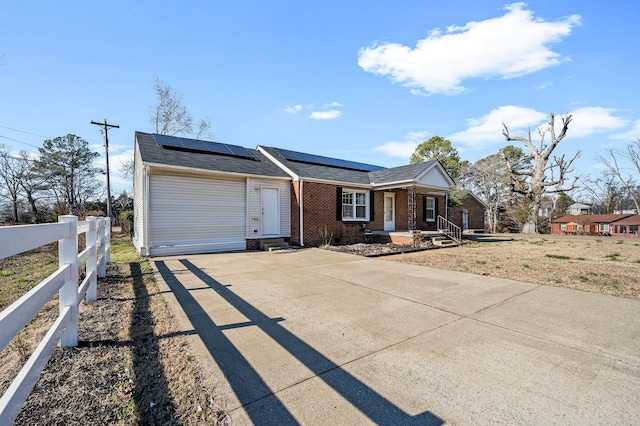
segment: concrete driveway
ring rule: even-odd
[[[217,381],[217,391],[236,424],[424,424],[640,424],[640,302],[614,297],[422,267],[314,249],[278,253],[255,252],[152,258],[157,278],[182,331],[189,337],[193,350]]]

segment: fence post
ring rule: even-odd
[[[68,305],[71,309],[71,318],[62,335],[60,341],[61,347],[74,347],[78,345],[78,270],[77,262],[78,252],[77,217],[70,215],[59,216],[59,222],[69,223],[69,233],[66,238],[59,240],[59,266],[63,268],[66,264],[70,266],[70,275],[68,279],[59,291],[59,303],[61,312]]]
[[[89,257],[86,266],[86,271],[87,275],[93,273],[93,275],[90,280],[86,295],[86,300],[89,302],[95,302],[97,299],[97,231],[96,226],[97,224],[96,217],[90,216],[85,219],[89,225],[89,229],[86,235],[86,245],[91,248]]]
[[[105,236],[106,228],[106,221],[104,217],[99,219],[98,233],[97,238],[99,250],[96,257],[101,258],[101,262],[98,266],[97,274],[100,279],[106,277],[106,263],[105,250],[106,240]]]
[[[105,235],[106,240],[105,243],[105,254],[106,258],[105,263],[110,263],[110,257],[111,249],[110,244],[112,228],[112,219],[108,218]]]

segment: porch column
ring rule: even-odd
[[[408,198],[408,228],[409,232],[415,232],[417,228],[416,215],[416,188],[413,186],[407,188]]]

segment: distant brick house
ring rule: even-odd
[[[639,229],[640,227],[640,215],[633,215],[622,219],[615,222],[610,227],[612,236],[636,237],[640,237]]]
[[[578,215],[568,215],[552,220],[551,233],[557,235],[593,235],[608,236],[613,235],[613,227],[622,220],[632,216],[628,214],[582,214]]]
[[[316,246],[327,243],[330,238],[333,243],[355,243],[365,241],[365,231],[430,230],[436,231],[438,216],[447,217],[448,192],[456,185],[437,160],[391,168],[384,168],[366,164],[329,158],[270,147],[257,146],[259,151],[288,173],[292,177],[291,215],[291,240],[294,244]]]
[[[460,204],[450,208],[448,221],[449,220],[461,227],[463,232],[468,231],[483,232],[485,229],[486,204],[472,192],[464,189],[461,194],[461,200]]]

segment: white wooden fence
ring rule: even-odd
[[[60,313],[54,323],[0,400],[0,425],[8,425],[12,424],[38,379],[58,342],[63,347],[72,347],[78,345],[78,304],[85,296],[88,302],[95,301],[97,297],[97,277],[104,277],[106,273],[106,263],[110,261],[110,222],[108,218],[88,217],[86,221],[78,222],[77,216],[59,216],[59,223],[47,224],[0,227],[0,259],[24,252],[57,241],[59,242],[59,269],[44,280],[0,313],[0,351],[4,349],[22,329],[59,290]],[[78,254],[78,235],[86,232],[86,249]],[[79,284],[79,268],[85,264],[86,269],[85,279]]]

